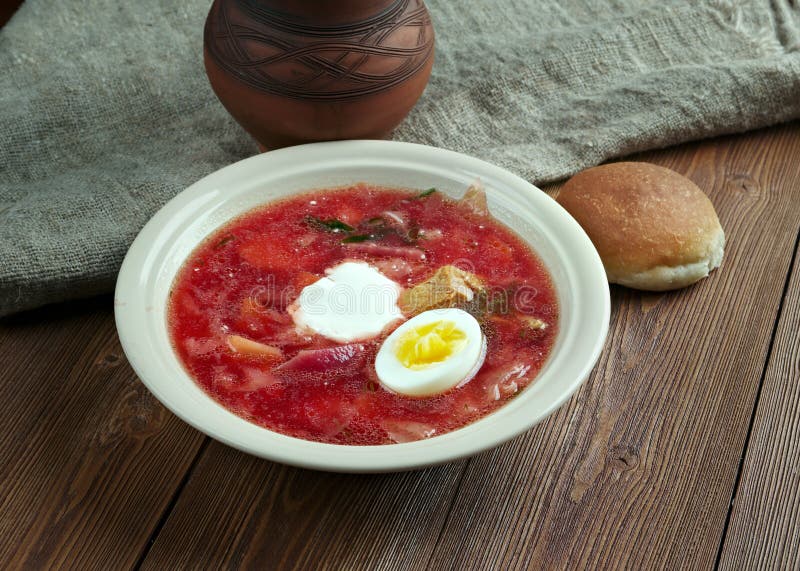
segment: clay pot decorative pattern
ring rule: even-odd
[[[215,0],[205,23],[204,56],[207,73],[213,89],[227,110],[266,149],[314,141],[361,138],[384,138],[403,120],[425,89],[433,62],[434,34],[429,14],[422,0]]]

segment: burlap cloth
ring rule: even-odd
[[[427,0],[437,32],[437,57],[431,82],[419,104],[395,134],[395,138],[454,149],[491,161],[538,183],[554,180],[612,157],[707,136],[765,126],[800,116],[800,5],[794,0],[639,1],[635,0]],[[52,302],[110,291],[127,247],[143,224],[163,203],[203,175],[256,152],[254,143],[223,110],[207,83],[202,64],[202,28],[210,0],[28,0],[0,34],[0,315]]]

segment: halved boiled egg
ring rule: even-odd
[[[386,338],[376,356],[375,369],[380,382],[391,391],[408,396],[420,397],[441,394],[472,379],[482,365],[486,354],[486,341],[476,319],[464,310],[453,308],[445,308],[422,312],[401,325]]]

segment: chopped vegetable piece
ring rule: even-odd
[[[319,349],[300,350],[294,357],[277,367],[274,371],[286,374],[301,376],[311,375],[315,379],[329,379],[356,373],[363,365],[366,358],[366,345],[358,343]]]
[[[301,236],[297,239],[297,245],[301,247],[306,248],[310,246],[315,242],[317,238],[317,234],[311,232],[307,232]]]
[[[471,314],[475,317],[480,319],[489,316],[495,318],[500,315],[506,315],[511,311],[514,298],[515,289],[512,287],[506,289],[482,290],[478,292],[473,298],[462,305],[460,307]]]
[[[310,226],[326,231],[333,232],[352,232],[355,228],[337,219],[330,219],[324,220],[308,214],[305,219]]]
[[[498,382],[487,386],[487,397],[491,400],[497,401],[503,398],[510,398],[518,393],[520,384],[523,384],[531,369],[531,365],[527,363],[519,362],[514,364],[502,371],[498,371]]]
[[[383,213],[386,218],[387,219],[392,222],[396,225],[402,228],[405,228],[407,224],[406,220],[402,217],[399,213],[391,211],[387,211]]]
[[[544,321],[538,318],[530,316],[523,316],[522,319],[528,329],[536,331],[543,330],[547,328],[548,324]]]
[[[507,369],[504,373],[500,375],[499,380],[501,384],[523,379],[528,374],[531,369],[531,365],[528,363],[520,362],[514,364]]]
[[[402,293],[398,302],[401,309],[406,315],[414,315],[432,309],[447,307],[454,307],[462,303],[471,301],[477,293],[483,290],[483,285],[480,279],[473,274],[451,265],[446,265],[439,268],[429,279]]]
[[[236,236],[231,234],[224,237],[220,240],[214,245],[214,250],[217,250],[236,239]]]
[[[424,198],[431,195],[437,191],[436,187],[432,187],[418,194],[417,198],[419,199]]]
[[[278,360],[283,358],[283,353],[279,348],[269,345],[257,342],[238,335],[230,335],[227,339],[228,345],[233,352],[251,357],[273,360]]]
[[[240,257],[251,266],[269,272],[295,271],[304,269],[308,269],[308,265],[313,265],[313,260],[306,256],[290,256],[277,245],[277,238],[259,236],[253,239],[245,241],[238,246],[238,252]]]
[[[204,355],[211,353],[217,349],[218,345],[216,338],[199,338],[189,337],[184,340],[184,347],[189,354],[193,356]]]
[[[352,235],[347,237],[342,240],[342,243],[346,244],[351,243],[358,243],[366,241],[373,238],[373,235],[363,234],[358,235]]]
[[[437,229],[420,229],[417,234],[417,237],[427,240],[436,240],[441,239],[444,235],[441,229],[435,228]]]
[[[420,261],[425,259],[425,252],[419,248],[398,246],[388,246],[377,244],[370,242],[362,242],[360,243],[352,243],[347,246],[354,251],[360,252],[377,257],[401,257],[409,260]]]
[[[249,367],[243,367],[243,378],[239,384],[235,384],[229,387],[230,391],[239,393],[252,392],[262,389],[273,387],[281,384],[281,379],[270,371],[266,371],[259,368]]]
[[[489,215],[490,213],[488,207],[484,186],[480,180],[476,180],[473,184],[469,186],[465,193],[459,201],[459,204],[471,212],[478,215]]]
[[[238,331],[245,331],[252,337],[270,337],[270,344],[276,344],[273,335],[285,330],[288,324],[292,323],[290,317],[285,312],[266,305],[256,295],[244,298],[241,304],[238,319],[234,322]]]
[[[356,417],[358,410],[351,403],[337,401],[323,397],[315,399],[309,399],[308,408],[314,412],[306,417],[309,424],[321,433],[330,438],[335,436],[344,432],[343,437],[348,439],[348,426],[352,420]]]
[[[294,280],[294,286],[297,288],[298,292],[307,286],[312,284],[319,280],[320,276],[317,275],[310,272],[302,271],[297,274]]]
[[[382,422],[382,426],[393,443],[406,443],[429,438],[435,435],[437,431],[434,427],[427,424],[405,420],[399,420],[387,419]]]
[[[349,226],[354,227],[363,219],[363,215],[359,208],[352,204],[340,204],[335,210],[335,214],[334,219],[341,221]]]
[[[390,258],[378,260],[370,263],[385,275],[391,279],[398,281],[406,278],[414,272],[414,267],[409,262],[402,258]]]

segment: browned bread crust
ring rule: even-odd
[[[723,256],[725,237],[713,205],[706,195],[689,179],[667,168],[643,162],[619,162],[588,169],[575,175],[563,186],[557,200],[584,228],[600,254],[610,282],[640,289],[660,291],[683,287],[707,276],[709,272],[720,265]]]

